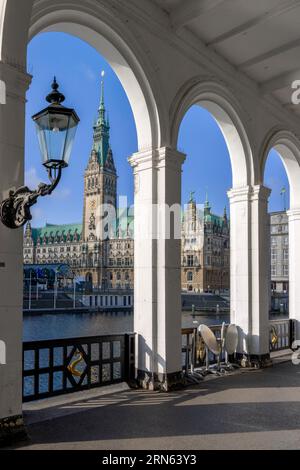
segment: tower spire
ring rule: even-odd
[[[105,71],[102,71],[101,74],[101,89],[100,98],[99,113],[99,117],[101,122],[104,123],[105,121],[105,112],[104,93],[104,83]]]
[[[206,190],[206,195],[205,204],[205,208],[210,208],[210,205],[208,197],[208,190]]]
[[[211,208],[210,203],[208,197],[208,192],[206,189],[206,198],[204,206],[204,215],[208,215],[210,212]]]
[[[99,163],[103,166],[106,162],[110,155],[110,141],[109,143],[110,135],[110,127],[109,122],[106,118],[106,113],[104,95],[104,79],[105,73],[103,70],[101,73],[101,83],[100,102],[98,110],[98,116],[96,121],[94,125],[93,150],[97,155]]]

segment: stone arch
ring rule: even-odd
[[[128,97],[133,113],[136,125],[139,150],[160,146],[161,136],[166,133],[161,131],[160,120],[166,123],[165,114],[160,98],[160,110],[153,93],[159,94],[159,87],[156,83],[156,75],[138,42],[121,20],[108,13],[103,5],[102,6],[95,0],[87,2],[75,2],[71,0],[56,2],[45,0],[20,2],[16,0],[0,0],[0,60],[25,72],[26,66],[27,43],[36,35],[43,32],[64,32],[78,37],[92,46],[108,61],[118,77]]]
[[[290,131],[282,129],[274,128],[267,136],[261,148],[261,158],[260,177],[263,181],[266,160],[271,149],[275,149],[280,156],[288,178],[290,189],[290,209],[287,213],[288,217],[289,249],[289,317],[295,320],[295,337],[298,342],[300,335],[300,319],[299,315],[300,303],[300,293],[299,289],[300,277],[299,269],[300,251],[299,247],[300,229],[300,141],[297,135]]]
[[[270,151],[274,148],[280,156],[287,175],[290,187],[290,209],[300,209],[300,141],[296,135],[289,131],[275,128],[267,136],[262,146],[260,156],[261,154],[260,177],[260,182],[264,182],[264,174],[266,162]]]
[[[120,24],[113,23],[111,18],[107,18],[97,2],[90,2],[96,4],[92,7],[84,4],[77,4],[74,8],[74,2],[62,2],[62,6],[55,4],[51,1],[47,0],[43,2],[37,2],[33,10],[31,25],[29,32],[29,39],[41,32],[65,32],[80,38],[96,49],[109,63],[118,77],[128,97],[134,116],[137,132],[139,150],[158,145],[160,141],[160,134],[159,114],[149,80],[149,75],[152,71],[145,72],[146,65],[138,48],[138,44],[129,37],[128,28],[121,30]],[[99,16],[96,15],[99,9]]]
[[[193,105],[197,104],[208,110],[212,115],[220,128],[226,142],[230,156],[232,171],[233,187],[236,188],[247,186],[253,184],[256,166],[254,161],[252,151],[244,124],[246,118],[240,118],[245,115],[233,95],[222,85],[210,80],[204,81],[196,78],[189,82],[181,88],[171,107],[171,138],[172,146],[177,147],[179,130],[182,120],[189,108]]]

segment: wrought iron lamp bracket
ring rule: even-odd
[[[10,191],[9,197],[0,204],[0,219],[5,226],[11,229],[19,228],[25,225],[32,217],[30,209],[37,201],[40,196],[50,195],[58,184],[61,178],[62,170],[62,166],[47,168],[48,176],[51,184],[40,183],[36,190],[30,190],[27,186],[23,186],[14,191]]]

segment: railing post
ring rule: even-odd
[[[186,347],[185,364],[185,373],[186,377],[188,375],[189,363],[189,349],[190,351],[189,345],[190,335],[188,332],[186,335]]]
[[[135,380],[135,334],[125,334],[125,344],[124,371],[124,380],[129,383],[129,384]]]
[[[295,320],[291,319],[289,319],[289,348],[292,348],[292,346],[295,340]]]

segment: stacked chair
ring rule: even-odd
[[[199,338],[197,352],[201,360],[205,359],[205,366],[199,367],[192,366],[191,371],[188,375],[189,381],[193,383],[197,383],[209,374],[221,375],[234,370],[238,365],[229,361],[229,357],[236,354],[238,343],[238,330],[235,324],[230,324],[226,327],[225,322],[222,325],[220,338],[217,338],[212,330],[207,325],[201,324],[198,328]],[[196,353],[196,343],[194,346],[194,353]],[[211,363],[211,355],[215,359]]]

